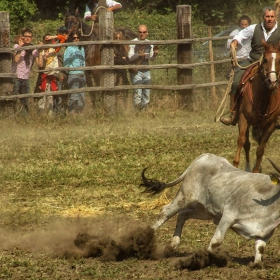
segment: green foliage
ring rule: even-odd
[[[258,22],[261,18],[262,8],[268,5],[274,6],[273,0],[269,2],[262,0],[253,0],[249,2],[245,2],[240,0],[231,0],[222,2],[218,1],[191,0],[185,1],[186,0],[177,1],[173,0],[165,1],[157,1],[137,0],[135,1],[121,1],[123,5],[123,9],[115,13],[115,21],[117,26],[129,28],[135,31],[139,24],[147,24],[149,28],[155,29],[168,30],[165,34],[153,34],[153,39],[162,39],[176,36],[176,30],[173,31],[176,25],[176,5],[182,5],[186,4],[191,6],[192,14],[192,25],[196,25],[203,22],[207,26],[228,25],[235,23],[238,17],[243,14],[248,14],[253,20],[253,22]],[[39,29],[38,32],[43,34],[50,31],[54,32],[64,19],[66,7],[73,11],[78,7],[82,18],[85,8],[85,2],[81,3],[81,1],[57,0],[42,1],[38,0],[18,0],[16,6],[13,1],[3,0],[0,3],[0,10],[10,12],[10,16],[11,30],[12,34],[18,34],[21,28],[28,24],[37,27],[38,21],[41,26],[45,25],[46,30],[42,32]],[[52,24],[53,20],[57,23]]]
[[[14,1],[6,0],[1,0],[0,3],[0,11],[8,11],[9,13],[11,25],[11,32],[19,34],[22,28],[26,26],[26,25],[33,17],[38,11],[37,7],[33,0],[17,0],[16,3]]]
[[[133,13],[124,11],[115,14],[115,26],[128,28],[136,32],[138,27],[141,24],[146,24],[148,27],[148,29],[155,30],[161,30],[161,33],[153,33],[149,32],[149,37],[153,38],[154,40],[159,39],[170,39],[176,36],[176,31],[170,34],[170,30],[174,29],[176,25],[176,13],[171,13],[167,15],[162,15],[155,12],[151,13],[148,13],[144,11],[139,10],[135,10]]]

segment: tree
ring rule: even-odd
[[[36,5],[33,0],[17,0],[16,5],[14,1],[7,0],[1,0],[0,3],[0,10],[3,11],[9,11],[10,20],[11,24],[11,31],[17,34],[20,33],[21,29],[26,26],[27,23],[37,14],[38,10]]]

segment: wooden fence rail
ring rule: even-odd
[[[82,41],[75,43],[71,42],[67,43],[60,43],[52,44],[52,47],[59,47],[63,46],[65,47],[73,45],[79,45],[84,46],[96,44],[94,45],[129,45],[133,43],[133,45],[145,45],[148,43],[147,42],[126,40],[119,41],[113,40],[104,40],[102,41]],[[223,36],[219,37],[206,37],[189,39],[185,39],[163,40],[149,40],[149,43],[155,45],[161,45],[192,44],[196,42],[216,41],[223,40],[231,39],[233,37],[231,36]],[[2,48],[0,49],[0,53],[3,52],[5,53],[10,52],[25,50],[42,49],[46,48],[46,45],[40,44],[36,45],[14,48]]]
[[[195,43],[225,40],[233,38],[229,36],[213,37],[211,36],[199,38],[190,38],[191,14],[190,6],[184,5],[177,5],[177,14],[182,16],[177,17],[177,30],[181,32],[179,37],[177,33],[179,39],[165,40],[150,40],[148,44],[159,45],[177,45],[177,63],[171,64],[131,65],[112,65],[112,54],[107,57],[111,57],[105,65],[101,65],[81,67],[74,68],[77,70],[83,70],[87,71],[92,70],[102,70],[102,73],[109,73],[114,74],[113,70],[122,69],[177,69],[177,76],[181,78],[177,80],[174,85],[129,85],[115,86],[111,83],[93,87],[87,87],[74,90],[62,90],[54,92],[47,92],[27,94],[0,96],[0,100],[10,100],[31,97],[49,96],[73,93],[77,93],[83,91],[88,92],[113,91],[128,90],[140,88],[147,88],[157,90],[181,91],[186,96],[193,89],[207,87],[223,86],[228,84],[228,81],[217,82],[212,78],[211,83],[197,84],[193,84],[192,79],[192,70],[196,67],[209,65],[213,68],[215,64],[230,63],[231,59],[215,60],[217,61],[212,60],[204,62],[192,63],[191,55],[192,57],[191,45]],[[108,38],[112,39],[112,37],[105,36],[99,41],[84,41],[76,42],[51,44],[54,48],[59,47],[78,46],[99,45],[103,45],[105,50],[107,49],[112,51],[112,46],[117,45],[146,45],[147,41],[138,41],[124,40],[120,41],[114,40],[104,40],[104,38]],[[12,53],[23,50],[41,49],[45,49],[46,45],[40,44],[30,46],[14,48],[9,48],[4,46],[0,49],[0,53]],[[48,70],[68,71],[74,69],[67,67],[58,67],[49,69]],[[0,73],[0,78],[2,79],[6,77],[14,77],[14,73]],[[45,70],[37,70],[38,73],[45,72]],[[105,12],[105,18],[107,15]],[[181,90],[187,90],[184,92]]]
[[[164,85],[127,85],[108,87],[88,87],[76,89],[45,92],[40,93],[22,94],[18,95],[0,96],[0,100],[10,100],[23,98],[30,97],[35,97],[50,96],[68,94],[73,93],[77,93],[85,91],[85,92],[90,91],[96,92],[101,91],[113,91],[122,90],[137,89],[141,88],[142,89],[165,90],[175,91],[178,90],[191,89],[202,88],[212,86],[216,86],[227,85],[229,81],[223,81],[219,82],[200,84],[178,85],[170,85],[172,86]]]

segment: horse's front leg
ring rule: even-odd
[[[240,114],[238,124],[239,134],[237,142],[237,151],[235,157],[233,161],[233,164],[237,169],[240,162],[240,157],[241,151],[244,146],[246,142],[247,137],[245,136],[248,135],[247,129],[248,130],[249,130],[248,123],[246,119],[243,114]]]
[[[261,137],[261,140],[257,149],[256,154],[256,161],[255,165],[253,169],[253,173],[260,173],[261,171],[261,166],[262,158],[264,154],[265,147],[268,140],[273,132],[275,128],[275,123],[274,123],[270,125],[268,129],[264,130]]]

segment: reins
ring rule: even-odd
[[[214,119],[215,123],[219,121],[221,116],[224,114],[224,109],[225,111],[227,97],[228,97],[230,92],[234,76],[234,72],[235,68],[239,67],[241,69],[246,69],[253,65],[261,62],[262,60],[262,56],[261,59],[255,62],[254,62],[247,66],[241,66],[238,62],[236,55],[236,50],[234,47],[230,46],[231,65],[231,70],[229,75],[230,77],[226,90],[219,107],[218,108],[215,115]]]
[[[84,34],[82,28],[83,24],[82,26],[82,22],[81,18],[79,18],[80,26],[81,26],[80,31],[82,36],[87,37],[91,36],[91,35],[93,31],[94,25],[94,21],[92,21],[91,30],[89,34]],[[97,8],[94,14],[95,16],[100,9],[103,9],[107,10],[105,7],[101,6]]]

